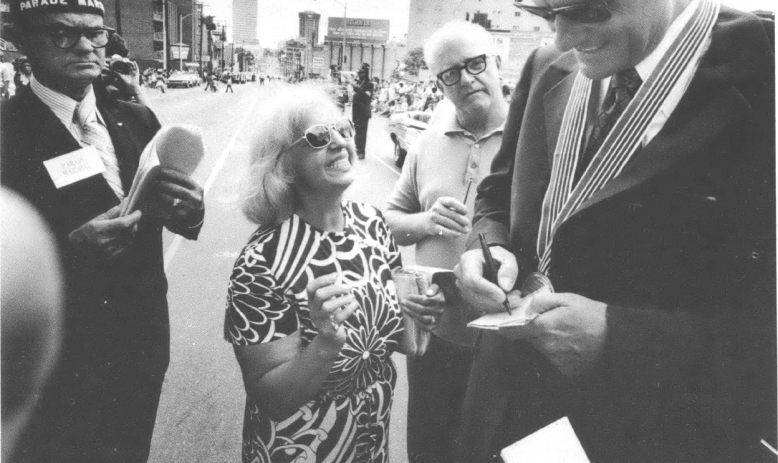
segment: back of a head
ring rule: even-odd
[[[1,251],[2,325],[2,417],[2,461],[14,461],[12,456],[19,438],[24,433],[41,392],[56,362],[61,344],[63,284],[58,255],[53,237],[45,223],[32,206],[19,196],[6,189],[0,189],[0,206],[3,212],[0,222],[2,247]]]

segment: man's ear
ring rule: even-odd
[[[495,55],[495,62],[498,69],[499,70],[501,70],[501,56],[499,55]]]

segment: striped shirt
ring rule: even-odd
[[[107,129],[105,122],[96,106],[96,96],[91,85],[88,92],[81,103],[57,91],[51,89],[40,83],[32,74],[30,81],[30,87],[33,92],[56,116],[70,132],[77,141],[80,141],[81,133],[80,129],[74,119],[74,114],[76,109],[79,104],[85,105],[93,107],[96,114],[98,122]],[[109,145],[113,148],[112,141]]]

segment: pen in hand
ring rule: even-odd
[[[484,234],[479,232],[479,239],[485,263],[484,278],[493,283],[497,284],[497,275],[499,264],[493,257],[490,251]],[[503,304],[508,314],[512,315],[509,304],[507,293]]]

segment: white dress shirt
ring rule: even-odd
[[[678,84],[672,90],[649,125],[641,141],[641,146],[644,147],[659,133],[682,98],[699,66],[699,59],[686,67],[679,79]],[[692,1],[671,24],[663,38],[657,46],[645,59],[634,67],[644,82],[648,79],[676,38],[680,34],[683,27],[695,11]],[[611,77],[602,80],[600,86],[600,104],[604,101],[610,85]],[[698,56],[702,57],[710,46],[712,36],[708,35],[702,51]]]

